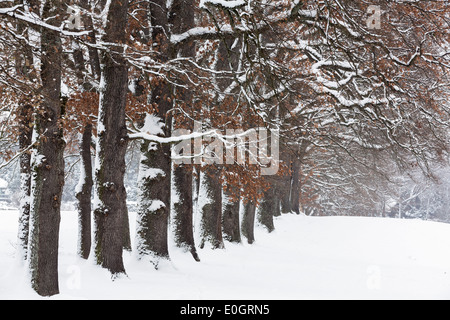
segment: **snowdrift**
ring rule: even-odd
[[[255,230],[256,241],[253,245],[227,243],[224,250],[199,249],[201,262],[194,261],[190,254],[172,247],[171,252],[172,261],[160,266],[159,270],[144,262],[136,260],[132,252],[124,252],[124,260],[127,276],[111,282],[109,273],[89,260],[85,261],[76,256],[77,226],[77,212],[62,212],[59,257],[59,284],[61,293],[49,299],[284,299],[450,299],[450,225],[430,221],[358,217],[311,217],[292,215],[284,215],[275,219],[276,230],[269,234],[261,227]],[[17,211],[0,211],[0,299],[46,299],[35,294],[28,284],[26,268],[15,260],[15,247],[17,228]],[[133,231],[135,215],[131,213],[130,222]]]

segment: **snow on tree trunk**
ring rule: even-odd
[[[75,195],[78,201],[77,205],[79,226],[78,233],[78,247],[77,251],[79,256],[85,259],[88,259],[91,247],[91,198],[93,181],[92,174],[91,154],[90,150],[92,134],[92,124],[86,124],[80,142],[80,154],[81,158],[80,171],[80,179],[75,191]]]
[[[126,41],[127,12],[128,1],[122,0],[111,1],[107,12],[105,33],[102,40],[111,44],[108,51],[102,51],[102,63],[98,123],[97,127],[98,137],[96,148],[95,175],[94,228],[95,255],[96,263],[109,270],[114,278],[119,275],[125,273],[122,256],[123,246],[123,240],[126,193],[124,185],[124,175],[126,167],[125,160],[128,138],[125,120],[125,112],[127,88],[127,67],[126,62],[122,55],[123,47],[113,43],[122,44]]]
[[[154,142],[144,141],[141,146],[141,157],[139,171],[138,184],[139,188],[138,199],[136,245],[137,253],[140,260],[144,259],[150,261],[157,269],[161,259],[169,259],[168,246],[168,221],[170,206],[170,184],[166,183],[167,175],[171,175],[162,164],[160,169],[154,167],[156,161],[159,157],[160,153],[156,154],[154,149],[158,148],[162,149],[163,146],[156,146]]]
[[[41,34],[41,61],[42,97],[41,104],[36,112],[34,132],[37,146],[32,158],[32,173],[31,192],[32,196],[30,220],[29,255],[29,264],[32,288],[40,295],[49,296],[59,293],[58,276],[58,256],[60,209],[62,190],[64,183],[64,166],[63,153],[65,145],[62,129],[60,124],[61,116],[61,103],[60,98],[62,49],[61,40],[57,32],[42,27]],[[52,17],[51,21],[59,26],[62,19],[61,11],[62,3],[57,0],[44,2],[43,11],[43,18]]]
[[[20,165],[20,194],[18,238],[17,257],[21,262],[27,260],[28,248],[29,230],[30,208],[31,180],[31,152],[30,148],[32,143],[33,125],[33,107],[29,102],[27,97],[19,105],[18,119],[19,135],[19,146],[20,150],[29,150],[20,155],[19,161]],[[17,47],[15,54],[15,66],[17,74],[27,79],[32,80],[35,76],[33,73],[33,54],[31,46],[27,45]],[[26,29],[31,28],[21,21],[16,22],[18,32],[23,34]],[[37,12],[35,7],[34,12]]]
[[[19,217],[18,242],[18,258],[22,261],[26,260],[28,248],[29,229],[30,207],[31,177],[31,153],[27,152],[20,155],[20,194]],[[20,124],[19,146],[22,151],[29,148],[32,142],[32,129],[30,125],[32,122],[32,113],[33,109],[31,105],[27,104],[21,105],[20,114]]]
[[[138,183],[140,187],[137,222],[137,238],[138,259],[149,259],[157,268],[161,259],[169,259],[168,244],[168,223],[170,208],[171,178],[171,145],[144,141],[141,146],[141,158],[139,179]],[[155,50],[159,51],[159,58],[163,64],[169,59],[170,44],[167,38],[168,30],[168,8],[169,2],[164,0],[154,0],[150,4],[152,31],[152,38]],[[157,77],[154,82],[150,97],[150,104],[157,107],[156,115],[161,124],[162,132],[157,133],[168,138],[171,134],[171,118],[168,113],[172,106],[172,89],[169,83],[162,77]]]

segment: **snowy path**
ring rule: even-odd
[[[226,250],[198,250],[202,262],[198,263],[189,256],[172,247],[172,263],[163,266],[157,271],[142,262],[137,262],[131,253],[124,253],[125,266],[129,276],[110,282],[109,273],[90,262],[76,258],[77,220],[75,212],[63,212],[61,224],[59,279],[61,293],[52,299],[450,299],[450,225],[441,223],[407,220],[347,217],[312,217],[285,215],[275,220],[276,231],[268,235],[261,227],[256,230],[256,241],[253,245],[243,244],[239,245],[226,243]],[[0,211],[0,299],[39,298],[28,286],[24,269],[14,261],[14,246],[17,224],[17,213],[13,211]],[[132,231],[134,227],[134,214],[130,218]]]

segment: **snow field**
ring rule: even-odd
[[[72,211],[62,212],[60,236],[59,263],[59,284],[61,293],[49,299],[252,299],[450,299],[450,225],[436,222],[360,217],[311,217],[292,215],[284,215],[275,219],[276,230],[269,234],[262,228],[256,228],[254,245],[225,243],[226,250],[199,249],[200,263],[194,261],[190,254],[172,246],[170,251],[172,260],[163,264],[156,270],[145,262],[136,260],[134,253],[124,252],[124,262],[128,275],[111,282],[109,272],[95,265],[92,260],[84,261],[76,256],[77,230],[77,213]],[[17,211],[0,211],[0,299],[48,299],[39,296],[29,287],[26,268],[14,259],[17,228]],[[135,231],[135,214],[130,212],[130,230]]]

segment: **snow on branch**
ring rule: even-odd
[[[246,4],[246,1],[244,0],[200,0],[200,4],[199,7],[202,8],[209,4],[219,6],[221,6],[225,8],[230,9],[242,6]]]
[[[128,135],[129,139],[141,139],[159,143],[163,144],[166,143],[176,143],[192,139],[206,137],[212,137],[219,138],[224,141],[227,139],[235,138],[243,136],[249,133],[249,131],[239,134],[231,135],[233,136],[219,134],[216,129],[212,129],[207,131],[201,132],[193,132],[189,134],[180,135],[167,137],[162,137],[155,134],[149,133],[143,130],[139,131],[133,131]]]
[[[170,37],[170,42],[174,44],[180,43],[187,40],[191,38],[199,39],[201,38],[208,39],[212,38],[213,39],[217,38],[221,34],[229,34],[234,33],[230,25],[226,25],[221,28],[221,30],[217,30],[216,28],[212,27],[195,27],[188,30],[180,34],[172,34]]]
[[[252,24],[250,29],[248,24],[236,25],[226,24],[220,26],[220,29],[213,27],[195,27],[179,34],[172,34],[169,41],[173,44],[177,44],[185,41],[202,39],[206,40],[209,39],[213,40],[217,39],[221,39],[225,36],[234,36],[247,33],[260,33],[271,28],[275,25],[284,23],[299,17],[304,20],[314,20],[318,14],[316,10],[299,10],[294,13],[288,12],[281,13],[277,12],[276,15],[267,16],[264,21]],[[242,0],[233,1],[217,0],[203,0],[203,3],[212,3],[219,4],[228,8],[233,8],[238,7],[239,2],[241,7],[246,2]]]
[[[69,31],[64,29],[66,22],[65,20],[62,25],[58,27],[47,23],[35,14],[31,12],[27,13],[27,12],[22,13],[17,10],[23,6],[21,5],[17,5],[9,8],[0,8],[0,15],[6,15],[11,17],[33,25],[48,29],[59,33],[66,36],[79,36],[88,35],[91,31],[87,30],[83,31]]]
[[[5,162],[1,164],[0,165],[0,170],[8,166],[14,162],[16,160],[23,154],[28,152],[30,150],[36,145],[37,141],[37,140],[31,144],[26,148],[19,152],[15,154],[12,158]]]

